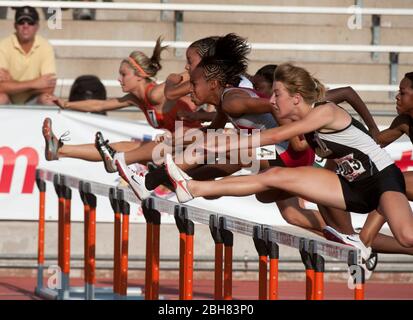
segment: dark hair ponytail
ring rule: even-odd
[[[233,86],[237,86],[240,80],[241,75],[246,73],[248,65],[248,60],[247,56],[250,52],[250,47],[245,39],[233,33],[230,33],[218,39],[215,44],[215,52],[212,56],[204,56],[198,66],[204,69],[204,77],[208,80],[214,79],[219,81],[224,86],[228,84]]]

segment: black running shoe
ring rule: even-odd
[[[116,153],[116,152],[109,144],[109,140],[104,140],[104,138],[101,132],[97,132],[95,138],[95,146],[99,153],[104,163],[105,170],[109,173],[112,173],[117,171],[116,165],[115,165],[114,161],[114,157]]]
[[[151,176],[150,172],[154,172],[158,170],[165,170],[166,173],[165,165],[164,164],[158,165],[152,162],[148,162],[147,165],[148,171],[149,173],[148,178],[152,177]],[[170,190],[174,190],[173,184],[170,182],[169,177],[168,179],[160,183],[156,184],[158,186],[162,185],[169,189]]]

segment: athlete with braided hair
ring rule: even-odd
[[[161,44],[161,38],[158,38],[151,57],[146,56],[142,51],[133,51],[129,57],[121,61],[119,72],[119,80],[123,91],[127,93],[124,97],[106,100],[88,100],[73,102],[68,102],[56,97],[50,97],[61,109],[89,112],[98,112],[118,109],[133,105],[138,107],[143,111],[148,122],[152,127],[174,131],[178,111],[182,110],[191,111],[195,108],[189,97],[183,97],[172,101],[165,98],[164,93],[165,83],[157,84],[154,78],[161,68],[161,52],[167,48]],[[52,122],[50,118],[45,118],[43,125],[43,134],[46,145],[45,155],[47,160],[56,160],[63,157],[77,158],[89,161],[102,161],[102,157],[112,159],[115,150],[120,151],[127,151],[132,150],[139,146],[144,146],[147,142],[128,141],[118,142],[110,145],[105,142],[100,132],[96,134],[95,144],[69,145],[63,144],[62,140],[55,137],[52,130]],[[183,121],[184,128],[193,128],[200,127],[200,123],[195,121]],[[105,161],[105,167],[108,172],[115,172],[116,168],[110,165],[110,161]]]
[[[337,175],[328,170],[306,166],[298,168],[272,168],[255,176],[229,177],[215,181],[193,181],[175,164],[171,155],[167,156],[167,170],[176,188],[176,193],[180,202],[186,202],[194,197],[237,196],[251,195],[276,189],[305,198],[310,201],[328,206],[360,213],[365,213],[377,209],[381,216],[381,221],[365,225],[359,235],[347,236],[355,246],[361,250],[364,262],[368,259],[371,251],[371,246],[382,224],[387,221],[400,247],[413,248],[413,215],[406,197],[403,177],[400,171],[394,164],[389,155],[375,143],[361,124],[349,115],[345,110],[330,102],[318,102],[321,84],[304,69],[287,64],[278,67],[275,74],[274,94],[271,100],[277,115],[293,120],[290,124],[261,132],[258,146],[278,142],[298,134],[305,134],[306,139],[313,149],[322,157],[332,159],[337,163]],[[257,146],[251,137],[241,137],[239,145]],[[231,150],[231,145],[218,146],[218,151]],[[206,149],[217,150],[214,145]]]

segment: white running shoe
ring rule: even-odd
[[[323,227],[323,234],[325,238],[329,240],[347,245],[353,246],[361,251],[362,262],[361,266],[365,272],[365,280],[368,280],[372,274],[372,270],[366,265],[371,255],[371,247],[366,247],[360,238],[358,234],[347,235],[339,232],[330,226]]]
[[[192,179],[174,163],[173,159],[171,154],[167,154],[165,163],[167,172],[175,188],[176,195],[179,202],[182,203],[192,200],[194,197],[188,189],[187,182]]]
[[[140,200],[144,200],[151,196],[151,192],[145,188],[145,176],[148,171],[143,171],[135,172],[129,168],[124,160],[124,153],[117,153],[114,158],[116,166],[120,176],[127,182],[135,194]]]

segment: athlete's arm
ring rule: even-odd
[[[361,117],[369,129],[370,133],[375,139],[379,132],[377,125],[374,120],[367,107],[358,94],[352,87],[348,86],[349,87],[345,87],[333,89],[326,92],[326,99],[333,102],[337,104],[344,102],[349,103],[352,107]]]
[[[228,117],[221,111],[217,110],[217,111],[215,114],[215,116],[211,123],[208,127],[205,128],[209,129],[223,129],[228,121]]]
[[[289,140],[290,138],[323,128],[327,128],[334,129],[333,125],[336,121],[335,117],[338,117],[337,110],[328,103],[326,104],[315,108],[308,113],[303,119],[289,123],[279,127],[263,131],[260,134],[260,146],[278,143],[285,140]]]
[[[180,120],[185,121],[183,120],[191,121],[195,121],[208,122],[213,121],[216,115],[216,112],[208,112],[201,110],[193,112],[189,111],[178,111],[177,115]]]
[[[106,100],[97,100],[95,99],[71,102],[52,96],[50,97],[51,101],[52,101],[62,109],[79,111],[86,112],[100,112],[105,111],[114,110],[136,104],[135,99],[131,93],[121,98],[118,98]]]
[[[166,99],[169,100],[176,100],[183,96],[187,95],[190,93],[190,89],[189,74],[186,72],[179,74],[170,74],[167,78],[165,82],[164,94]]]
[[[404,134],[408,134],[409,126],[409,117],[411,116],[405,115],[398,115],[392,122],[389,128],[386,129],[380,132],[377,136],[377,142],[381,145],[379,146],[384,147],[393,142],[399,138]]]
[[[343,122],[344,119],[338,119],[343,116],[337,111],[338,107],[334,107],[329,103],[318,107],[309,112],[309,114],[302,119],[297,121],[294,121],[285,125],[267,130],[262,131],[258,134],[254,134],[249,136],[243,136],[239,137],[239,145],[230,145],[230,144],[218,146],[218,151],[223,152],[241,148],[254,148],[267,145],[276,144],[283,141],[291,139],[293,137],[303,135],[303,134],[323,128],[337,130],[337,126],[336,122]],[[208,150],[216,150],[217,148],[213,140],[209,145],[207,141],[206,148]],[[226,141],[233,141],[230,139]]]
[[[271,113],[273,108],[271,104],[268,99],[260,98],[253,98],[248,95],[244,92],[235,92],[234,93],[230,92],[226,94],[223,100],[222,104],[222,108],[224,112],[232,116],[236,117],[246,113],[251,114]]]
[[[301,138],[297,136],[296,136],[289,139],[289,143],[293,149],[293,150],[298,152],[303,151],[304,151],[309,148],[309,146],[306,140]],[[277,120],[280,126],[284,125],[293,121],[289,120],[290,119],[279,119],[281,120]]]

